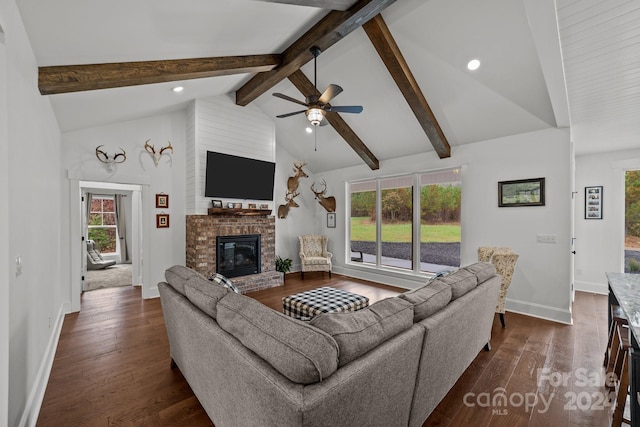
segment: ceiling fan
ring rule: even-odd
[[[278,118],[284,118],[303,113],[305,113],[310,123],[314,126],[323,126],[328,123],[323,118],[327,112],[358,113],[363,111],[363,106],[333,106],[328,102],[344,90],[338,85],[331,83],[319,97],[315,94],[307,96],[304,102],[280,93],[273,93],[273,96],[305,106],[307,109],[284,114],[276,116]],[[314,57],[314,87],[317,87],[317,58],[321,52],[321,48],[313,46],[310,51]]]

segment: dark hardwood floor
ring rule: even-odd
[[[82,312],[66,315],[37,426],[212,426],[210,421],[179,371],[170,369],[168,343],[159,299],[142,300],[139,288],[125,287],[93,291],[82,294]],[[601,381],[603,352],[606,342],[607,300],[605,296],[577,292],[573,310],[575,324],[570,326],[512,313],[506,313],[506,328],[501,328],[497,316],[493,326],[491,352],[482,351],[426,422],[426,426],[608,426],[609,407],[602,405],[600,397],[606,393]],[[397,294],[399,289],[335,275],[331,279],[310,272],[302,282],[297,274],[288,275],[284,287],[255,292],[249,295],[277,310],[282,310],[282,296],[327,285],[365,295],[373,302]],[[501,405],[500,396],[505,397],[506,406]]]

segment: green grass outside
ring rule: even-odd
[[[442,224],[440,225],[421,225],[421,240],[423,243],[430,242],[436,242],[440,243],[449,242],[461,242],[461,228],[459,224]],[[370,221],[368,217],[353,217],[351,220],[351,240],[358,241],[375,241],[376,231],[375,222]],[[383,241],[390,242],[411,242],[412,230],[411,222],[404,223],[388,224],[382,226],[382,235]]]

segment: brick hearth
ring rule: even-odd
[[[275,216],[195,215],[186,215],[186,266],[205,275],[216,272],[216,236],[222,236],[256,234],[261,234],[261,273],[257,274],[237,277],[231,279],[242,293],[284,285],[283,273],[275,271]]]

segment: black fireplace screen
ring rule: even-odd
[[[240,235],[236,236],[217,236],[217,253],[216,268],[217,272],[227,277],[233,277],[261,273],[260,253],[260,235]]]

